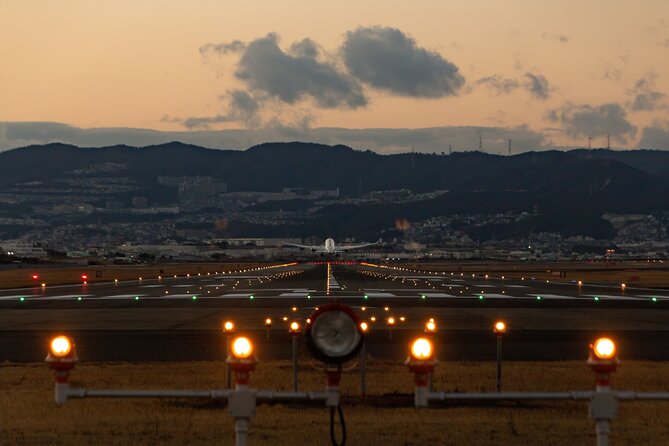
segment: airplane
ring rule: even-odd
[[[348,251],[365,247],[379,245],[382,240],[372,243],[367,243],[355,245],[336,246],[334,241],[331,237],[325,240],[324,245],[305,245],[282,242],[282,246],[287,246],[296,247],[302,249],[309,250],[313,253],[330,254],[335,254],[348,252]]]

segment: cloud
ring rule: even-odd
[[[527,72],[525,75],[525,81],[523,82],[513,78],[506,78],[498,74],[496,74],[478,79],[468,90],[472,91],[475,87],[484,86],[496,93],[496,95],[509,94],[516,90],[522,86],[526,90],[536,99],[545,100],[550,96],[550,86],[548,81],[543,75]]]
[[[504,94],[508,94],[520,87],[520,83],[517,79],[505,78],[500,75],[496,74],[495,75],[489,76],[482,78],[478,79],[475,83],[476,86],[482,85],[494,91],[498,95]]]
[[[235,53],[242,51],[246,48],[246,44],[239,40],[235,40],[228,43],[223,43],[215,44],[209,43],[204,45],[199,48],[199,52],[203,55],[207,56],[206,55],[211,52],[222,54]]]
[[[426,98],[437,98],[455,95],[465,82],[456,65],[448,61],[438,53],[417,46],[415,40],[398,29],[387,27],[361,27],[355,30],[347,32],[341,51],[344,63],[351,74],[361,81],[375,88],[403,96]]]
[[[528,71],[525,75],[526,81],[524,85],[526,89],[535,99],[544,100],[548,99],[550,92],[550,88],[548,80],[542,75],[538,74],[533,74]]]
[[[248,127],[256,127],[260,125],[260,118],[258,114],[260,107],[260,100],[252,96],[246,91],[238,89],[232,89],[220,98],[228,101],[227,113],[209,117],[191,117],[181,120],[182,124],[189,129],[196,128],[208,128],[213,124],[228,122],[239,122],[243,123]]]
[[[653,125],[644,127],[642,133],[639,143],[639,148],[660,149],[669,149],[669,122],[655,122]]]
[[[565,133],[572,138],[578,138],[602,136],[609,134],[617,140],[623,143],[627,141],[627,137],[635,135],[636,127],[631,124],[624,109],[618,103],[608,103],[596,106],[568,103],[557,109],[549,110],[545,117],[552,122],[560,123]]]
[[[514,152],[546,148],[543,134],[530,130],[527,126],[509,127],[479,127],[473,126],[408,129],[386,128],[352,129],[340,128],[310,128],[306,125],[266,127],[255,129],[200,130],[196,131],[159,131],[143,129],[115,128],[96,128],[84,129],[58,123],[44,122],[0,122],[0,151],[32,144],[43,144],[53,142],[61,142],[84,147],[95,147],[122,144],[133,146],[144,146],[179,141],[211,148],[244,149],[263,142],[284,141],[303,141],[327,144],[344,144],[359,149],[369,149],[381,153],[409,152],[413,146],[418,152],[448,152],[450,144],[454,151],[478,150],[479,136],[483,137],[484,150],[495,153],[506,153],[509,138],[513,140]]]
[[[565,35],[561,34],[553,33],[549,32],[545,32],[541,34],[544,40],[556,42],[561,44],[565,44],[569,42],[569,37]]]
[[[274,34],[270,34],[265,37],[257,39],[247,44],[241,51],[235,75],[240,80],[252,91],[259,92],[288,104],[294,104],[304,99],[311,98],[322,108],[346,107],[353,109],[366,106],[368,102],[359,83],[349,75],[339,70],[335,63],[323,59],[317,46],[309,38],[296,43],[286,52],[278,46],[278,37]]]
[[[654,83],[655,75],[652,74],[647,77],[638,79],[630,93],[633,97],[632,101],[628,105],[632,111],[650,111],[667,109],[667,104],[666,100],[667,96],[663,93],[655,90]]]

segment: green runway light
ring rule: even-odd
[[[140,299],[139,296],[135,296],[134,299],[134,300],[138,301]]]
[[[482,295],[480,295],[478,296],[479,300],[483,300],[484,298],[484,296]]]
[[[652,301],[655,302],[657,302],[657,298],[656,297],[652,297]]]
[[[195,295],[193,295],[192,298],[192,300],[197,300],[197,296]]]
[[[307,299],[311,299],[310,293],[308,296],[307,294]]]
[[[20,302],[24,302],[25,301],[25,297],[20,297],[19,300]]]
[[[366,294],[362,297],[366,300],[369,298],[367,294]]]
[[[538,300],[541,300],[541,296],[536,296],[537,301]]]
[[[78,298],[77,296],[77,301],[81,301],[82,299],[82,298],[80,295]]]
[[[595,301],[599,301],[599,297],[595,296],[594,299]]]
[[[421,295],[422,300],[423,299],[426,299],[427,296],[425,295]]]
[[[255,299],[254,298],[254,295],[250,295],[249,298],[251,300]]]

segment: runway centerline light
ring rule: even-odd
[[[254,348],[252,343],[247,337],[241,336],[234,339],[232,345],[231,353],[234,358],[239,359],[246,359],[250,358],[253,353]]]
[[[616,353],[616,346],[614,342],[609,338],[604,337],[598,339],[594,342],[592,346],[592,350],[595,356],[599,359],[605,360],[609,360],[615,357]]]
[[[72,342],[68,336],[61,335],[52,339],[50,343],[50,353],[57,358],[61,358],[67,356],[71,352],[72,348]]]
[[[428,360],[433,357],[433,347],[432,343],[429,339],[425,338],[418,338],[412,342],[410,351],[412,358],[419,361]]]

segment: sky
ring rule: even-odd
[[[532,0],[402,1],[389,0],[287,1],[123,1],[0,1],[0,150],[31,144],[57,141],[90,146],[118,144],[143,145],[175,140],[220,148],[243,148],[265,141],[306,140],[389,153],[412,150],[432,152],[477,149],[506,154],[510,138],[513,152],[556,147],[587,147],[590,136],[595,147],[628,148],[669,148],[669,2],[665,0],[583,0],[541,1]]]

